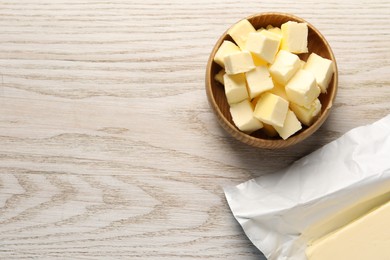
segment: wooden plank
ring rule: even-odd
[[[298,2],[252,1],[185,1],[174,0],[162,1],[148,0],[143,2],[106,0],[65,1],[61,0],[20,1],[0,0],[0,259],[38,258],[43,259],[63,258],[80,259],[124,258],[138,259],[262,259],[261,254],[248,240],[232,216],[223,194],[223,188],[286,167],[294,161],[338,137],[350,129],[376,121],[390,112],[390,48],[390,3],[386,1],[332,1],[323,3],[307,0]],[[230,24],[254,13],[267,11],[290,12],[307,20],[320,30],[333,48],[339,66],[339,90],[332,114],[322,128],[305,142],[289,149],[277,151],[260,150],[239,143],[226,134],[217,123],[208,105],[204,89],[205,65],[214,43]]]

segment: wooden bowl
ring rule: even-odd
[[[251,134],[247,134],[239,130],[234,124],[231,117],[223,86],[213,78],[217,72],[222,68],[213,61],[216,52],[224,40],[228,40],[233,41],[231,37],[227,34],[227,29],[216,43],[211,53],[207,64],[205,80],[206,90],[207,95],[211,108],[215,113],[219,122],[223,128],[235,138],[244,143],[257,147],[273,149],[288,147],[302,141],[314,133],[324,122],[328,117],[337,92],[338,74],[336,61],[332,51],[327,41],[315,27],[303,19],[290,14],[282,13],[273,13],[262,13],[253,15],[246,18],[257,29],[271,25],[275,27],[279,27],[284,23],[288,21],[305,22],[308,26],[308,53],[298,55],[301,59],[306,61],[310,53],[314,52],[322,57],[333,60],[334,72],[333,77],[329,85],[326,93],[319,96],[322,105],[321,114],[313,124],[309,127],[304,126],[301,130],[285,140],[279,137],[272,138],[267,136],[260,130]]]

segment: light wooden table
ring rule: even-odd
[[[260,252],[249,242],[231,214],[223,193],[223,188],[281,168],[340,136],[351,128],[373,122],[390,113],[390,1],[328,1],[321,4],[314,0],[298,1],[192,1],[170,0],[166,1],[102,0],[0,0],[0,259],[54,259],[263,259]],[[320,131],[306,141],[292,148],[280,151],[261,150],[238,143],[225,133],[218,124],[208,105],[204,88],[205,65],[214,43],[229,25],[250,14],[268,11],[289,12],[302,17],[318,28],[328,40],[336,56],[339,69],[339,92],[331,115]]]

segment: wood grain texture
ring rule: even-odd
[[[69,0],[0,0],[0,259],[113,259],[263,259],[260,252],[250,243],[232,216],[224,197],[223,188],[286,167],[294,161],[338,137],[351,128],[372,122],[390,113],[390,3],[386,1],[329,1],[324,3],[308,0],[298,2],[284,1],[199,1]],[[218,124],[208,104],[204,88],[205,66],[213,45],[229,25],[253,13],[271,11],[288,12],[304,18],[322,32],[333,49],[339,67],[339,90],[331,115],[318,132],[297,146],[277,151],[256,149],[233,140]]]

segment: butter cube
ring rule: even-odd
[[[306,64],[306,62],[302,60],[300,60],[300,69],[304,69],[304,68]]]
[[[264,30],[260,32],[249,33],[246,45],[246,49],[256,55],[263,60],[267,61],[269,63],[273,63],[275,56],[279,49],[281,39],[274,34],[267,31],[268,30]]]
[[[309,107],[301,106],[291,102],[290,104],[290,108],[295,114],[302,124],[309,126],[313,124],[320,114],[321,110],[321,103],[317,97],[312,104]]]
[[[320,87],[322,93],[326,93],[326,91],[331,80],[332,76],[334,72],[333,65],[333,61],[322,57],[314,53],[311,53],[304,67],[305,70],[311,71],[314,75],[317,83]]]
[[[264,123],[269,124],[276,126],[283,127],[284,122],[287,114],[289,102],[288,101],[276,95],[267,92],[263,94],[257,103],[254,112],[254,116],[258,119]]]
[[[266,61],[262,59],[256,55],[252,53],[251,53],[253,61],[255,66],[260,66],[269,64],[266,62],[268,61]]]
[[[276,56],[274,63],[270,66],[269,70],[274,80],[278,83],[284,86],[286,85],[293,75],[297,72],[300,67],[300,60],[298,56],[289,52],[284,50],[280,50]]]
[[[282,38],[282,32],[280,28],[276,27],[274,27],[266,29],[269,31],[267,32],[271,32],[273,33],[280,38]]]
[[[241,74],[231,75],[225,74],[223,77],[225,89],[225,92],[227,100],[230,105],[236,103],[237,103],[249,98],[246,86],[245,74]]]
[[[234,123],[237,127],[237,128],[246,133],[251,133],[263,127],[263,124],[257,119],[253,116],[253,107],[249,100],[247,99],[246,99],[238,103],[230,105],[230,112]]]
[[[296,104],[303,106],[308,106],[318,97],[320,93],[320,89],[317,85],[314,76],[311,72],[301,69],[294,75],[288,83],[285,88],[288,100]]]
[[[214,57],[214,61],[223,68],[225,68],[224,61],[224,57],[232,53],[241,51],[237,45],[230,41],[225,40],[221,45],[216,53]]]
[[[238,52],[232,53],[224,57],[225,70],[227,74],[231,75],[232,74],[236,74],[246,72],[250,70],[255,68],[255,66],[251,55],[250,52],[246,51],[242,51]]]
[[[285,87],[275,82],[274,83],[274,88],[268,91],[271,93],[277,95],[286,100],[288,100],[287,93],[286,95]]]
[[[267,67],[265,66],[258,66],[256,68],[245,73],[246,77],[249,94],[250,98],[252,99],[264,92],[273,88],[274,87],[273,82]]]
[[[244,19],[235,24],[228,30],[228,34],[232,37],[235,42],[241,49],[242,50],[244,50],[249,33],[253,32],[257,32],[253,26],[247,19]]]
[[[219,82],[223,85],[224,85],[224,81],[223,77],[225,73],[225,71],[226,70],[222,69],[216,74],[215,73],[214,79]]]
[[[300,122],[294,113],[290,110],[288,110],[284,123],[283,127],[277,126],[275,125],[274,127],[275,129],[281,137],[285,140],[295,133],[302,129],[302,126]]]
[[[307,53],[308,51],[307,44],[308,32],[308,28],[306,23],[299,23],[291,21],[289,21],[281,25],[282,36],[281,49],[284,50],[294,53],[298,54],[301,53]]]
[[[260,32],[267,29],[263,27],[262,27],[260,28],[255,31]]]

